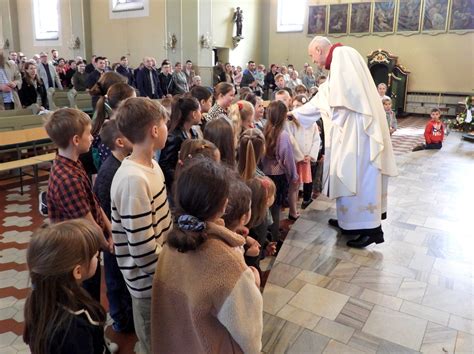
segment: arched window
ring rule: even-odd
[[[58,0],[33,0],[33,9],[35,37],[36,40],[55,40],[59,39],[59,9]]]
[[[305,10],[306,4],[306,0],[278,0],[277,19],[277,32],[298,32],[303,30]]]

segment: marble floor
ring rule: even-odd
[[[272,267],[264,292],[264,319],[263,352],[270,353],[473,353],[474,323],[474,289],[473,224],[469,218],[472,214],[472,179],[474,175],[474,144],[462,141],[459,133],[450,133],[442,150],[410,153],[412,146],[422,138],[424,119],[409,118],[401,121],[400,127],[393,139],[400,175],[389,182],[389,219],[383,222],[386,242],[363,250],[351,249],[345,246],[347,239],[327,225],[327,219],[335,216],[334,201],[319,197],[292,227],[277,258],[266,260],[265,267]],[[0,354],[29,353],[27,346],[22,342],[23,308],[29,285],[25,257],[26,248],[32,233],[44,220],[37,211],[37,186],[27,186],[22,196],[17,188],[0,191]],[[135,337],[114,334],[109,328],[108,335],[121,346],[120,353],[133,353]],[[44,181],[39,188],[45,189]],[[108,305],[104,296],[102,303]]]
[[[327,220],[335,215],[334,201],[319,197],[292,227],[274,264],[264,291],[264,321],[263,352],[271,353],[473,353],[474,325],[474,227],[472,222],[474,161],[474,144],[460,140],[460,133],[450,133],[441,151],[421,151],[396,155],[400,176],[390,179],[388,219],[382,223],[386,242],[360,250],[348,248],[345,244],[348,238],[327,225]]]

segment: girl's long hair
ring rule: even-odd
[[[200,109],[200,104],[198,100],[194,97],[190,95],[185,96],[179,96],[175,97],[172,106],[171,114],[168,128],[169,132],[171,132],[178,128],[181,128],[188,119],[189,121],[191,113]]]
[[[238,172],[241,178],[246,181],[254,177],[257,166],[264,154],[265,150],[265,139],[263,133],[257,128],[252,128],[244,131],[241,136],[238,151]]]
[[[266,156],[270,158],[275,158],[276,146],[281,133],[283,131],[285,122],[287,118],[288,109],[284,103],[280,101],[272,101],[269,105],[267,109],[267,123],[264,129],[264,133],[266,144]]]
[[[77,220],[67,221],[43,227],[36,231],[31,240],[27,252],[27,262],[31,280],[32,290],[27,298],[24,309],[25,325],[23,335],[24,342],[28,344],[32,352],[36,354],[47,354],[52,352],[50,345],[53,338],[68,330],[74,317],[69,311],[87,310],[93,320],[103,324],[106,319],[106,313],[99,303],[94,300],[81,286],[73,276],[73,269],[80,264],[87,272],[93,257],[100,248],[100,239],[102,231],[85,220],[79,219]]]
[[[220,152],[221,156],[221,161],[228,165],[228,167],[233,168],[235,167],[235,140],[234,133],[233,129],[231,125],[226,119],[222,118],[218,118],[206,124],[204,132],[204,138],[210,141],[215,144],[218,148]]]
[[[106,108],[106,104],[111,108],[109,109],[114,110],[118,107],[119,103],[125,99],[133,96],[135,92],[134,88],[125,83],[114,83],[108,90],[106,95],[100,97],[97,103],[96,108],[96,115],[95,119],[93,123],[91,134],[95,136],[100,133],[101,128],[105,121],[109,116]]]
[[[23,72],[24,70],[24,78],[29,85],[33,85],[33,82],[36,81],[38,85],[39,84],[42,84],[42,79],[38,76],[40,75],[36,74],[35,78],[32,79],[26,72],[26,71],[29,67],[33,65],[37,67],[37,63],[27,62],[24,65]]]

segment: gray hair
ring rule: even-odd
[[[325,47],[333,45],[332,44],[330,40],[326,37],[320,36],[315,36],[310,43],[309,46],[311,49],[313,46],[322,47],[320,48]]]

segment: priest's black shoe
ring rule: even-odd
[[[328,222],[329,225],[339,229],[342,230],[338,223],[338,220],[336,219],[329,219]]]
[[[362,235],[357,238],[358,239],[347,241],[347,246],[355,248],[364,248],[371,244],[375,242],[377,244],[382,243],[384,242],[383,233],[384,232],[382,232],[372,235]]]

